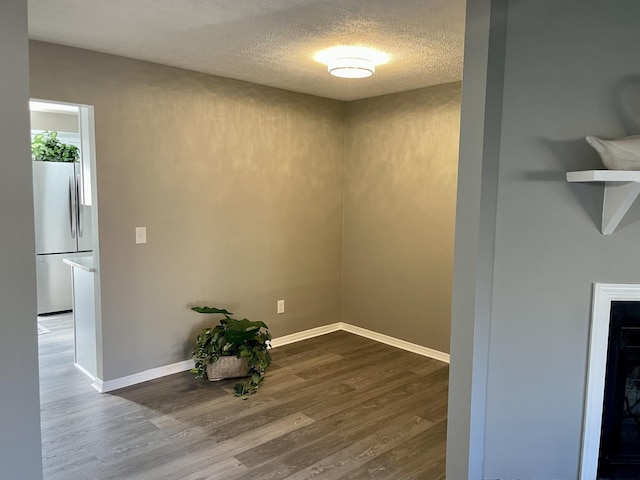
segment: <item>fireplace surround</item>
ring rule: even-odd
[[[580,480],[618,479],[623,480],[640,478],[640,397],[640,284],[611,284],[595,283],[593,289],[593,301],[586,394],[580,475]]]

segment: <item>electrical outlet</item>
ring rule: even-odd
[[[277,314],[281,314],[284,313],[285,309],[285,301],[283,300],[278,300],[277,303]]]

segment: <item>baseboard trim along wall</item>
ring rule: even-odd
[[[191,359],[160,367],[155,368],[117,379],[104,381],[97,379],[92,385],[99,393],[104,393],[130,386],[169,375],[189,370],[194,367],[194,361]]]
[[[88,371],[78,364],[74,362],[74,366],[84,374],[89,377],[92,381],[96,381],[96,377],[90,373]]]
[[[450,363],[450,354],[432,349],[386,335],[382,334],[356,326],[346,323],[341,323],[341,330],[361,336],[369,339],[430,358],[447,363]]]
[[[271,348],[276,348],[293,343],[330,333],[342,330],[342,322],[336,323],[311,329],[280,337],[271,340]]]
[[[276,348],[337,331],[344,331],[404,350],[447,363],[450,363],[450,355],[446,353],[415,344],[343,322],[335,323],[276,338],[271,341],[272,348]],[[99,393],[104,393],[130,386],[169,375],[189,370],[195,365],[191,359],[169,365],[155,368],[117,379],[105,381],[96,378],[92,385]]]

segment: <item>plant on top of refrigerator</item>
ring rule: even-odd
[[[54,131],[46,131],[35,135],[31,145],[32,154],[33,160],[38,161],[61,162],[77,162],[79,158],[79,151],[76,146],[63,143],[57,138],[58,132]]]

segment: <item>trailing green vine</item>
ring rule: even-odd
[[[248,367],[248,381],[234,385],[234,395],[245,399],[250,395],[255,393],[264,379],[266,371],[272,362],[269,350],[271,336],[267,326],[264,322],[245,319],[239,320],[231,318],[232,313],[225,309],[203,306],[205,307],[191,307],[194,311],[204,314],[220,314],[225,316],[214,328],[206,328],[198,335],[193,355],[195,366],[191,371],[199,378],[205,378],[207,365],[214,363],[222,356],[232,356],[245,359]]]

